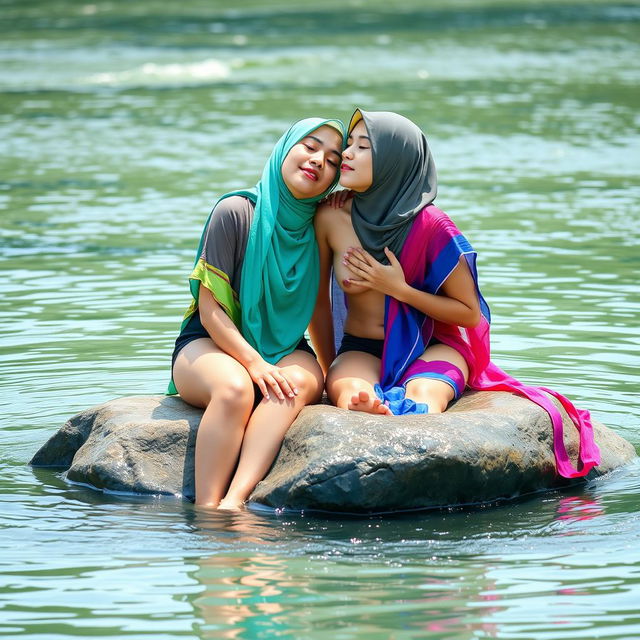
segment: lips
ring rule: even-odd
[[[344,162],[341,166],[341,172],[352,171],[353,171],[353,168],[348,165],[345,163]]]
[[[317,181],[318,180],[318,176],[317,172],[312,169],[304,167],[302,167],[301,170],[309,179],[313,181]]]

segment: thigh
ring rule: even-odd
[[[355,392],[362,390],[373,390],[373,386],[380,382],[380,372],[381,360],[373,355],[359,351],[349,351],[339,355],[332,364],[328,372],[326,381],[327,393],[331,402],[335,403],[342,392],[349,389]]]
[[[305,403],[311,403],[316,402],[321,398],[324,384],[324,380],[321,368],[315,357],[306,351],[300,350],[296,350],[284,357],[278,362],[278,366],[282,369],[288,381],[297,387],[299,392],[304,396]]]
[[[446,361],[458,367],[462,371],[466,384],[469,374],[469,368],[467,363],[463,356],[455,349],[442,343],[437,343],[427,347],[423,354],[419,358],[425,362],[434,361]]]
[[[220,349],[210,338],[200,338],[189,343],[182,348],[176,358],[173,367],[173,379],[180,396],[188,403],[198,407],[205,408],[210,402],[214,389],[227,389],[232,392],[253,394],[253,382],[244,366],[228,354]]]

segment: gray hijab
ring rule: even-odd
[[[411,120],[392,112],[373,112],[356,109],[349,125],[349,133],[362,117],[368,133],[372,148],[373,178],[372,185],[364,192],[354,194],[351,215],[354,229],[363,247],[379,261],[385,264],[389,263],[384,253],[384,246],[388,247],[398,258],[415,217],[421,210],[435,199],[437,191],[437,179],[435,166],[424,133]]]

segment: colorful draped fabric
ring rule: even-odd
[[[567,478],[584,476],[600,462],[600,451],[595,443],[589,411],[576,409],[569,400],[557,392],[547,388],[528,386],[511,377],[490,360],[490,311],[478,287],[475,251],[446,214],[431,204],[423,209],[414,221],[399,258],[408,284],[435,295],[464,255],[475,282],[482,315],[480,323],[475,328],[464,328],[435,321],[417,310],[390,297],[386,297],[385,320],[385,339],[381,367],[381,386],[385,394],[393,394],[408,366],[423,353],[432,336],[459,351],[468,363],[470,371],[468,386],[476,390],[507,391],[526,397],[546,411],[552,421],[554,450],[558,473]],[[549,396],[559,400],[579,432],[579,453],[577,469],[572,465],[563,442],[563,422],[561,414]]]

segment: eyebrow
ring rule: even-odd
[[[371,142],[371,140],[369,136],[365,135],[357,135],[359,136],[355,136],[359,139],[365,139]],[[354,137],[353,134],[349,134],[348,138],[352,138]]]
[[[311,138],[322,146],[324,146],[324,142],[320,139],[315,136],[311,135],[308,135],[307,138]],[[342,157],[341,153],[335,149],[331,149],[330,152],[334,153],[336,155],[341,159]]]

